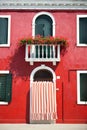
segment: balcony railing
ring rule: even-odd
[[[25,50],[25,60],[28,62],[30,62],[30,65],[33,65],[34,62],[53,62],[53,65],[56,65],[56,62],[60,61],[60,45],[46,45],[48,44],[44,45],[28,45],[27,43]]]

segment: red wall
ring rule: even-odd
[[[57,108],[58,116],[57,123],[87,123],[87,106],[85,105],[77,105],[77,85],[76,71],[81,69],[87,69],[87,48],[85,47],[77,47],[76,44],[76,18],[78,14],[87,14],[87,11],[55,11],[51,12],[55,19],[56,23],[56,36],[61,36],[66,37],[69,43],[69,46],[65,52],[61,52],[61,61],[55,66],[53,66],[51,62],[50,64],[46,63],[46,65],[52,68],[55,72],[57,76],[60,75],[60,79],[57,79],[57,86],[59,89],[59,91],[57,91]],[[34,68],[41,65],[43,63],[35,63],[34,66],[30,66],[29,63],[25,62],[24,56],[25,54],[25,47],[20,47],[18,43],[21,38],[31,36],[32,34],[32,20],[34,16],[38,11],[37,12],[31,11],[32,12],[26,11],[18,11],[20,12],[12,11],[2,11],[1,10],[0,15],[7,15],[5,14],[11,15],[11,44],[9,48],[2,47],[2,49],[0,46],[0,70],[8,70],[12,73],[13,77],[12,84],[12,99],[9,105],[0,105],[0,123],[22,123],[29,122],[29,96],[30,74]]]

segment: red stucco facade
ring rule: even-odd
[[[11,26],[10,43],[10,47],[0,47],[0,70],[9,70],[12,74],[12,98],[11,102],[7,105],[0,105],[0,123],[29,123],[29,103],[30,79],[30,75],[33,69],[41,65],[41,64],[45,64],[47,66],[52,68],[56,74],[56,76],[61,76],[59,77],[61,78],[56,80],[56,87],[60,89],[57,92],[57,111],[58,119],[55,121],[58,123],[87,123],[87,105],[78,105],[77,102],[77,78],[76,74],[77,70],[87,70],[87,48],[85,47],[77,47],[77,32],[76,25],[77,27],[76,19],[78,14],[86,14],[87,16],[87,11],[52,11],[50,12],[53,16],[55,20],[56,24],[55,33],[56,36],[60,36],[64,37],[68,40],[69,46],[65,52],[61,52],[61,61],[55,66],[54,67],[52,63],[36,63],[35,62],[33,66],[30,66],[28,62],[25,62],[25,46],[19,46],[19,40],[24,37],[32,36],[32,20],[35,15],[41,11],[0,11],[0,15],[11,15]]]

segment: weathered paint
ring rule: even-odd
[[[57,108],[58,118],[56,122],[59,123],[87,123],[87,105],[77,105],[77,84],[76,71],[79,70],[87,70],[87,48],[85,47],[77,47],[76,44],[76,18],[78,14],[87,14],[87,11],[51,11],[51,12],[55,19],[56,23],[56,36],[65,37],[68,41],[69,42],[69,46],[65,52],[61,52],[61,61],[55,66],[52,65],[52,63],[45,63],[44,64],[52,68],[55,72],[57,76],[61,76],[59,77],[61,78],[56,80],[57,86],[58,89],[59,87],[59,91],[57,91]],[[29,63],[25,62],[24,56],[25,54],[25,47],[20,47],[19,44],[19,40],[24,37],[32,36],[32,20],[34,16],[39,11],[33,12],[35,11],[18,11],[20,12],[12,11],[2,11],[1,10],[0,15],[4,15],[8,14],[11,15],[11,44],[9,48],[0,48],[0,70],[8,70],[12,73],[13,77],[12,84],[12,99],[9,105],[0,105],[0,123],[29,123],[29,97],[30,79],[30,75],[33,69],[39,66],[43,63],[36,63],[32,66],[29,65]]]

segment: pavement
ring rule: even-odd
[[[30,124],[0,124],[0,130],[87,130],[87,124],[32,124],[34,125]]]

